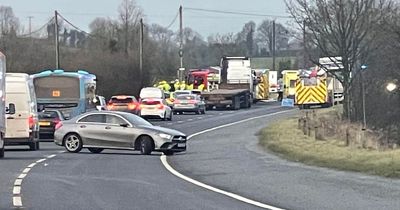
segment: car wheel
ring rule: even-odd
[[[175,153],[172,151],[164,151],[164,153],[163,151],[164,155],[169,156],[173,155]]]
[[[145,136],[141,138],[140,144],[140,148],[141,154],[146,155],[150,155],[152,151],[152,139],[149,137]]]
[[[65,147],[68,152],[77,153],[82,149],[82,141],[79,135],[77,134],[70,134],[65,137],[64,144]]]
[[[0,158],[3,158],[4,156],[4,149],[5,151],[4,147],[4,145],[1,149],[0,147]]]
[[[30,151],[34,151],[37,150],[37,142],[31,142],[30,141],[29,146]]]
[[[86,148],[92,153],[97,153],[95,154],[100,153],[105,149],[101,148]]]

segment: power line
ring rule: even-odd
[[[242,15],[258,17],[263,17],[280,18],[291,18],[290,16],[276,15],[263,14],[257,13],[239,12],[229,11],[217,10],[209,9],[195,8],[189,7],[185,7],[185,10],[200,11],[205,12],[216,13],[225,14]]]
[[[169,29],[176,21],[179,15],[179,11],[178,11],[175,16],[171,22],[166,28],[167,29]]]
[[[24,37],[31,36],[31,35],[36,33],[42,30],[46,27],[51,23],[54,21],[54,17],[51,18],[51,19],[38,29],[29,33],[25,34],[19,35],[19,37]]]

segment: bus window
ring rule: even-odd
[[[43,77],[35,78],[34,80],[34,84],[37,98],[69,98],[78,99],[80,98],[79,87],[79,78],[68,77],[60,76],[55,76],[53,77]]]

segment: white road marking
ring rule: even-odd
[[[13,203],[14,207],[22,207],[22,200],[20,196],[14,196],[13,199]]]
[[[283,209],[269,205],[253,200],[244,197],[236,194],[219,189],[203,183],[186,176],[182,174],[177,171],[170,165],[169,164],[167,160],[167,156],[163,155],[159,157],[161,158],[160,159],[165,168],[171,173],[176,176],[186,181],[198,186],[209,190],[217,193],[222,194],[237,200],[262,208],[273,210],[283,210]],[[231,123],[204,130],[200,132],[195,133],[189,136],[188,135],[188,140],[196,136],[212,131],[231,126],[238,124],[256,119],[263,118],[269,116],[271,116],[288,112],[292,111],[294,110],[287,110],[285,111],[277,112],[250,118]]]
[[[56,154],[51,154],[53,155],[50,155],[45,158],[40,159],[28,165],[17,178],[14,183],[13,188],[13,206],[19,208],[23,206],[22,201],[21,192],[22,188],[22,184],[23,180],[28,174],[33,167],[37,165],[37,164],[52,158],[56,156]],[[60,151],[62,152],[58,152],[58,153],[62,153],[66,151]],[[45,163],[45,165],[46,167],[47,163]]]
[[[177,121],[177,123],[183,123],[183,121]]]
[[[52,158],[56,156],[57,155],[53,154],[48,156],[47,155],[47,159],[48,159]]]
[[[43,159],[37,160],[36,163],[40,163],[46,160],[44,157]]]
[[[222,113],[219,113],[219,115],[223,115],[225,113],[220,112]]]
[[[21,173],[18,177],[18,179],[24,179],[25,178],[27,174],[23,173]]]
[[[189,119],[186,121],[193,121],[193,119]]]
[[[28,166],[26,167],[28,168],[32,168],[33,167],[38,163],[34,162],[36,163],[33,163]]]
[[[28,167],[24,169],[22,173],[28,174],[27,173],[32,169]]]
[[[197,117],[197,119],[203,119],[203,117]]]
[[[13,190],[13,194],[16,195],[20,194],[21,190],[21,187],[19,186],[14,186]]]
[[[167,123],[167,125],[173,125],[173,123]]]
[[[14,183],[14,186],[21,186],[22,182],[22,179],[16,179]]]

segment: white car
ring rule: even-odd
[[[165,100],[166,99],[142,99],[140,103],[140,116],[144,118],[159,118],[163,120],[167,120],[171,121],[172,119],[173,114],[172,110],[167,104]]]

